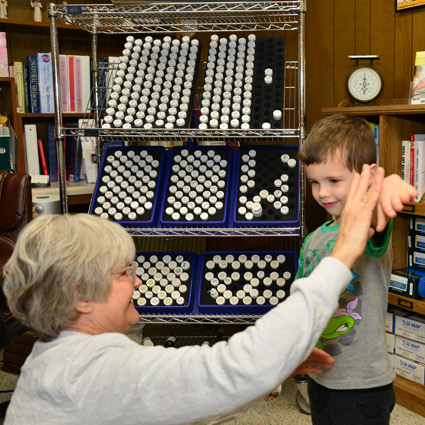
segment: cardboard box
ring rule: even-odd
[[[392,271],[390,281],[389,292],[396,293],[396,294],[415,299],[421,299],[425,298],[425,272],[421,272],[413,269],[399,269]]]
[[[408,233],[408,248],[418,248],[422,250],[425,250],[425,233],[419,232],[415,230],[409,230]]]
[[[425,384],[425,365],[413,361],[400,356],[394,353],[393,357],[393,361],[395,372],[396,374],[401,376],[412,381],[419,383],[423,385]]]
[[[421,272],[425,272],[425,250],[424,250],[417,248],[408,248],[408,268],[416,270]]]
[[[414,230],[418,232],[425,232],[425,219],[423,218],[415,217],[411,217],[409,220],[409,229]]]
[[[402,356],[414,361],[418,362],[425,363],[425,344],[405,338],[401,336],[395,335],[395,353]]]
[[[420,317],[407,313],[397,312],[395,315],[395,322],[394,333],[407,338],[413,340],[420,342],[425,343],[425,318]]]

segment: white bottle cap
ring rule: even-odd
[[[273,113],[273,118],[276,120],[280,120],[282,116],[282,111],[280,110],[274,110]]]
[[[291,158],[292,159],[289,159],[287,163],[290,168],[291,168],[295,167],[297,163],[295,159]]]

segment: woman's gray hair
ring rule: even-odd
[[[12,314],[27,327],[35,331],[42,341],[48,341],[57,337],[61,331],[68,328],[79,317],[75,307],[77,300],[106,302],[111,286],[111,269],[124,267],[134,259],[135,249],[131,236],[118,224],[86,214],[66,215],[42,215],[30,222],[20,233],[13,254],[5,266],[3,288]]]

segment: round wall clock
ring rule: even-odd
[[[383,79],[381,73],[372,65],[373,59],[379,59],[379,57],[375,55],[371,55],[367,56],[349,56],[350,59],[356,59],[356,66],[349,72],[346,78],[346,90],[348,95],[357,103],[365,104],[366,103],[370,103],[377,99],[381,93],[383,88]],[[361,59],[370,59],[370,64],[359,65],[358,62]]]

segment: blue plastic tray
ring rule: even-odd
[[[245,272],[249,272],[260,281],[254,286],[259,291],[259,295],[263,294],[265,290],[270,290],[275,297],[278,290],[283,290],[285,293],[285,297],[279,299],[279,303],[288,296],[290,287],[294,279],[298,264],[298,253],[290,251],[265,251],[261,252],[249,251],[242,251],[238,252],[207,252],[200,256],[197,271],[196,300],[196,309],[202,314],[229,314],[233,315],[242,314],[249,314],[256,315],[263,314],[275,306],[266,301],[263,305],[254,304],[246,305],[239,301],[237,305],[233,305],[227,300],[224,305],[217,305],[215,299],[211,297],[210,292],[211,288],[218,287],[206,278],[206,273],[213,273],[215,279],[219,279],[220,283],[224,283],[224,280],[218,277],[220,272],[225,272],[229,277],[233,271],[238,271],[240,275],[239,281],[232,279],[232,283],[226,285],[227,289],[231,291],[233,296],[237,296],[238,291],[243,289],[244,285],[249,282],[244,277]],[[264,268],[260,268],[261,264],[257,261],[254,261],[251,269],[246,262],[239,261],[240,266],[238,270],[230,265],[224,268],[218,263],[215,264],[213,269],[208,268],[209,263],[217,254],[224,259],[227,255],[232,255],[236,261],[242,254],[250,259],[254,255],[258,255],[262,261],[266,256],[271,256],[273,260],[277,261],[278,256],[283,255],[285,258],[284,262],[278,264],[277,269],[275,264],[267,262]],[[284,273],[289,272],[291,277],[286,276],[285,283],[276,280],[276,275],[270,275],[273,272],[277,273],[277,278],[283,278]],[[258,277],[257,276],[258,271],[264,271],[264,277]],[[271,281],[267,282],[265,277],[274,277]]]
[[[123,176],[123,181],[134,180],[136,181],[128,185],[133,187],[134,192],[130,192],[129,188],[119,186],[125,184],[121,182],[114,185],[120,187],[118,192],[113,194],[117,200],[130,208],[129,214],[124,214],[119,218],[113,216],[105,217],[117,222],[125,227],[157,227],[158,207],[160,201],[165,163],[166,163],[166,150],[162,147],[120,147],[108,147],[105,151],[102,160],[89,212],[91,214],[101,215],[99,209],[105,204],[100,202],[100,196],[105,197],[100,188],[106,184],[102,179],[112,176],[106,170],[107,165],[111,165],[109,161],[110,157],[115,157],[116,152],[122,152],[123,155],[134,155],[142,158],[137,162],[140,171],[146,175],[150,172],[147,168],[148,164],[140,155],[145,155],[155,161],[154,165],[159,165],[153,168],[156,172],[156,177],[149,177],[149,179],[155,182],[155,187],[150,189],[144,184],[141,188],[137,187],[142,181],[143,177],[137,175],[137,171],[133,168],[136,163],[130,158],[130,162],[122,162],[117,158],[122,169],[119,174],[128,174],[127,178]],[[146,200],[151,202],[152,209],[146,209],[146,201],[139,204],[144,210],[138,210],[135,204],[130,203],[137,200],[135,193],[144,196],[144,190],[152,191],[151,196],[153,192],[153,197]],[[134,219],[129,218],[131,213],[134,213]]]
[[[297,159],[298,147],[287,145],[278,145],[274,146],[243,146],[235,154],[232,187],[232,208],[231,221],[234,227],[264,226],[271,227],[299,227],[299,163]],[[255,216],[250,220],[240,213],[239,208],[245,206],[240,201],[240,196],[245,196],[248,201],[252,201],[259,196],[262,210],[260,216]],[[281,197],[275,197],[274,201],[280,200],[283,196],[288,199],[280,206],[287,206],[289,210],[286,214],[282,214],[279,209],[275,207],[273,202],[261,197],[262,191],[267,191],[268,195],[273,195],[277,189],[283,193]],[[281,162],[282,155],[286,155],[296,162],[294,167],[289,167],[287,161]],[[252,177],[248,176],[248,171],[242,172],[243,165],[250,171],[256,174]],[[249,187],[248,183],[240,180],[244,178],[254,182],[254,187]],[[288,179],[285,183],[280,177],[285,174]],[[256,163],[251,164],[243,159],[248,158]],[[242,192],[241,186],[245,186],[246,191]],[[274,183],[280,180],[280,186]]]
[[[170,152],[166,169],[160,215],[160,224],[165,227],[224,227],[228,226],[228,221],[231,180],[233,153],[231,149],[225,146],[221,147],[213,146],[204,146],[200,147],[174,147]],[[195,213],[192,221],[187,220],[182,213],[179,218],[174,219],[168,211],[170,207],[176,212],[176,202],[169,202],[171,196],[177,201],[181,200],[171,192],[170,186],[176,188],[179,184],[183,187],[175,189],[179,191],[181,196],[186,197],[191,200],[197,200],[190,198],[190,191],[196,192],[195,182],[200,178],[192,176],[193,168],[197,169],[196,164],[187,162],[185,152],[189,155],[200,155],[201,157],[195,159],[201,164],[208,164],[200,158],[207,157],[209,161],[213,161],[216,166],[220,162],[214,162],[213,155],[227,161],[227,165],[219,167],[227,172],[224,177],[219,177],[219,181],[225,182],[225,187],[217,190],[224,192],[223,198],[219,199],[223,204],[223,208],[217,210],[216,214],[212,215],[207,220],[202,220],[200,215]],[[203,191],[195,193],[201,198],[208,203],[210,207],[217,207],[217,202],[209,203],[212,193],[212,188],[210,195],[203,198],[205,194],[205,189],[201,190]],[[205,171],[201,170],[198,174],[204,176],[207,181],[211,182],[211,178],[207,176]],[[180,167],[179,171],[173,170],[176,165]],[[171,181],[175,178],[179,180],[176,183]],[[181,176],[177,175],[180,171],[184,171]],[[208,211],[204,208],[201,208],[203,212]],[[184,160],[188,164],[183,164]],[[215,172],[213,176],[218,176]],[[213,186],[217,187],[217,185],[213,183]]]
[[[164,259],[165,255],[171,257],[171,261],[178,263],[178,267],[182,268],[179,256],[191,266],[188,270],[182,270],[189,275],[186,281],[181,280],[181,285],[185,284],[188,290],[181,295],[185,303],[178,305],[174,299],[172,305],[165,305],[164,301],[160,301],[158,305],[152,305],[149,300],[143,294],[139,297],[144,299],[148,302],[143,307],[137,304],[138,299],[134,299],[134,303],[140,314],[188,314],[192,312],[194,302],[195,284],[197,261],[196,262],[197,255],[189,252],[138,252],[136,255],[136,261],[138,264],[137,275],[142,280],[142,284],[140,288],[144,285],[148,286],[148,280],[151,279],[159,281],[159,286],[165,291],[168,289],[166,285],[171,285],[178,289],[178,286],[173,285],[170,273],[174,273],[176,278],[183,276],[172,271],[177,269],[174,267],[169,267],[169,263],[163,265],[171,270],[165,274],[160,272],[159,268],[155,267],[152,261],[153,256],[157,257],[158,261],[165,263]],[[158,278],[153,271],[148,269],[143,271],[149,276],[142,275],[142,266],[141,255],[157,270],[168,283],[163,282],[162,285]],[[171,297],[171,292],[166,294]],[[151,285],[153,282],[149,282]]]

